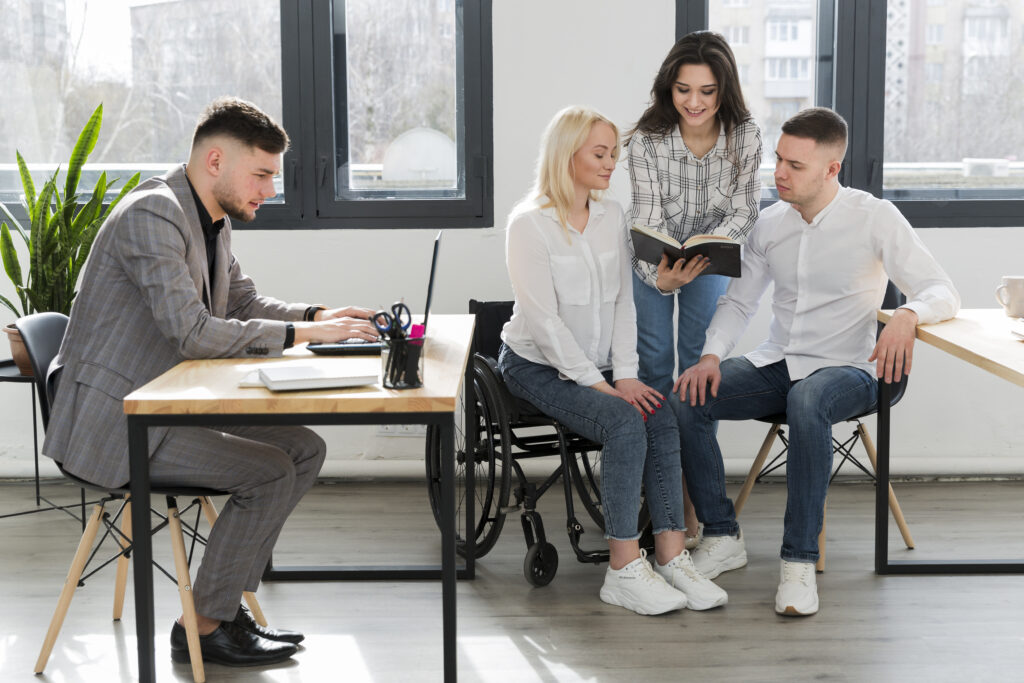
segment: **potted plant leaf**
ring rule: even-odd
[[[116,184],[117,178],[109,182],[103,171],[90,192],[80,194],[78,187],[83,168],[98,139],[103,110],[101,103],[93,113],[78,137],[69,160],[62,193],[58,180],[60,172],[59,166],[38,191],[20,151],[15,154],[24,193],[22,200],[28,220],[28,228],[21,224],[6,205],[0,202],[0,207],[23,242],[27,252],[27,267],[22,267],[7,220],[0,225],[0,253],[5,271],[14,286],[19,305],[0,294],[0,302],[18,317],[36,312],[53,311],[69,314],[76,292],[77,281],[98,231],[114,207],[139,182],[140,174],[134,174],[105,209],[103,204],[106,193]],[[20,340],[12,323],[5,327],[17,363]],[[26,359],[18,365],[24,375],[32,374]]]

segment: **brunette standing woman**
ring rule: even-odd
[[[628,136],[628,162],[632,192],[631,221],[663,232],[681,242],[696,234],[717,234],[744,241],[757,219],[761,189],[759,174],[762,152],[760,131],[744,103],[734,56],[722,35],[708,30],[687,34],[674,45],[660,67],[651,91],[651,103]],[[698,362],[708,324],[729,281],[724,275],[705,275],[686,282],[682,261],[669,268],[666,259],[657,267],[632,257],[633,292],[637,316],[640,380],[662,393],[670,393],[677,364],[680,371]],[[697,545],[698,523],[687,494],[686,503],[687,547]]]

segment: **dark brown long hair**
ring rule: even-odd
[[[723,36],[713,31],[702,30],[687,34],[674,44],[664,60],[655,78],[651,91],[651,102],[636,124],[626,135],[630,140],[636,131],[651,134],[666,134],[679,123],[680,115],[673,104],[672,92],[680,67],[685,64],[705,64],[710,68],[717,83],[719,108],[716,114],[728,135],[739,124],[751,117],[742,94],[735,58],[731,49]]]

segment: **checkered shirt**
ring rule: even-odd
[[[700,160],[687,149],[677,125],[666,135],[636,132],[628,146],[628,164],[632,190],[631,221],[663,232],[681,242],[696,234],[718,234],[745,241],[757,218],[761,189],[759,174],[762,152],[760,129],[751,118],[736,126],[728,136],[722,129],[715,146]],[[657,280],[657,268],[632,256],[633,269],[653,288]]]

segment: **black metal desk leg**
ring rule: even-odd
[[[135,602],[139,683],[155,683],[153,578],[152,573],[152,550],[150,530],[150,484],[148,454],[148,436],[146,423],[137,416],[127,416],[129,446],[131,507],[133,535],[134,598]]]
[[[454,415],[451,421],[446,421],[441,425],[440,434],[442,457],[441,461],[442,497],[442,536],[443,646],[444,680],[448,683],[453,683],[457,680],[456,617],[456,548],[455,487],[454,483],[455,469]],[[469,536],[473,531],[466,531]]]
[[[453,683],[457,680],[456,615],[456,542],[454,464],[455,456],[453,420],[444,422],[440,428],[440,436],[442,456],[441,463],[442,541],[443,645],[444,679],[446,683]],[[466,536],[474,533],[469,529]],[[467,463],[467,472],[472,463]]]
[[[888,496],[890,473],[890,408],[892,385],[880,380],[876,428],[877,434],[877,446],[875,520],[875,573],[884,574],[888,573]]]

